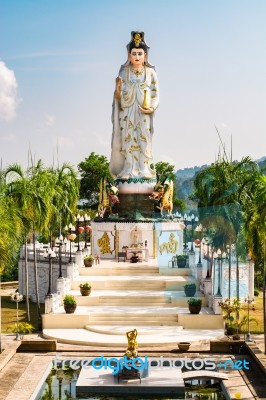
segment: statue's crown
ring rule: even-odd
[[[142,38],[143,39],[141,34],[138,32],[134,33],[133,34],[133,40],[137,49],[138,46],[139,48],[140,42],[142,42]]]

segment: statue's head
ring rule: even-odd
[[[132,32],[132,39],[128,46],[129,56],[129,61],[131,65],[136,68],[143,66],[145,64],[147,55],[147,46],[145,42],[144,41],[144,33],[142,32]]]
[[[128,54],[128,58],[127,62],[121,67],[127,66],[125,65],[131,64],[136,68],[140,67],[145,64],[150,67],[154,68],[153,66],[149,64],[148,59],[148,55],[149,47],[145,41],[144,36],[144,32],[135,31],[131,31],[131,40],[128,44],[127,46]]]

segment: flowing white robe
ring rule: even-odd
[[[120,70],[119,76],[122,78],[122,86],[121,101],[118,101],[114,96],[112,120],[113,124],[112,147],[112,151],[109,169],[113,177],[118,179],[141,178],[153,178],[155,173],[150,167],[152,159],[153,114],[145,114],[140,111],[138,105],[143,106],[144,96],[144,91],[146,91],[147,104],[155,110],[158,106],[159,102],[158,82],[156,73],[154,68],[144,67],[142,74],[138,76],[130,69],[129,65]]]

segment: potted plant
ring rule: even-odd
[[[200,310],[201,310],[202,300],[197,298],[191,298],[187,301],[189,308],[189,310],[191,314],[199,314]]]
[[[64,308],[66,313],[70,314],[75,312],[77,304],[75,299],[73,295],[65,295],[64,299],[63,300]]]
[[[188,256],[186,255],[177,255],[176,258],[178,267],[181,268],[185,268],[187,263]]]
[[[85,267],[92,267],[94,259],[95,258],[91,255],[85,255],[84,258],[84,263]]]
[[[29,323],[25,322],[19,322],[18,324],[16,323],[12,326],[7,328],[7,332],[18,333],[20,334],[21,339],[23,339],[23,336],[26,334],[30,334],[35,330],[34,326]]]
[[[89,296],[91,292],[91,285],[87,282],[85,283],[83,283],[79,285],[80,289],[80,292],[82,296]]]
[[[184,291],[187,297],[194,297],[196,292],[196,284],[194,283],[188,283],[190,284],[185,284],[184,287]]]
[[[236,313],[234,314],[239,313],[239,312],[241,308],[240,301],[235,298],[233,300],[227,299],[218,303],[224,313],[225,327],[227,336],[228,335],[234,335],[239,332],[238,331],[238,325],[236,321],[235,323],[235,317],[230,314]]]
[[[191,344],[190,342],[179,342],[178,345],[178,347],[181,352],[185,352],[188,351]]]

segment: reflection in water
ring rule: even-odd
[[[65,370],[59,369],[56,370],[52,369],[35,400],[79,400],[83,399],[98,400],[155,400],[171,400],[175,399],[182,400],[190,399],[211,400],[224,400],[225,398],[218,384],[211,380],[203,382],[195,381],[190,381],[186,382],[186,387],[185,391],[186,393],[185,398],[181,395],[174,395],[171,397],[167,396],[158,396],[154,397],[138,395],[134,396],[130,395],[126,396],[124,395],[120,396],[100,395],[93,395],[85,394],[82,396],[76,397],[76,384],[80,371],[81,370],[73,370],[69,368],[63,369]]]

